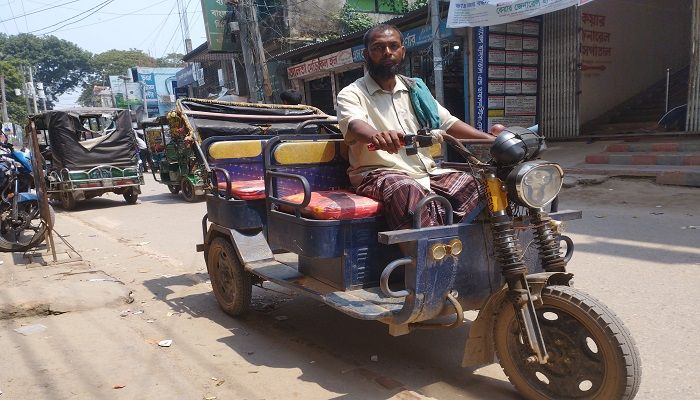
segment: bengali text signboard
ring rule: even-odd
[[[513,1],[493,0],[451,0],[447,20],[447,28],[454,28],[497,25],[520,20],[543,14],[560,10],[571,6],[584,4],[593,0],[517,0]]]

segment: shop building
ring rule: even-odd
[[[622,0],[590,1],[584,5],[506,24],[487,27],[447,29],[443,20],[440,26],[443,67],[444,105],[455,115],[484,130],[496,123],[527,126],[539,124],[541,132],[551,138],[569,138],[587,134],[602,134],[590,128],[597,122],[611,120],[602,133],[617,133],[654,125],[667,109],[687,104],[687,131],[700,131],[700,0],[643,0],[632,3]],[[340,90],[363,74],[362,31],[341,38],[296,49],[275,57],[288,63],[287,74],[290,84],[304,93],[306,103],[316,106],[331,114],[335,114],[335,98]],[[430,26],[426,24],[428,11],[424,9],[388,21],[403,32],[407,54],[403,67],[403,74],[423,78],[432,90],[434,84]],[[621,119],[618,109],[628,107],[633,101],[649,111],[635,116],[639,124],[617,123],[611,115]],[[664,86],[668,69],[670,100],[665,99],[664,90],[657,94],[659,85]]]

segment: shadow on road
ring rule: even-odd
[[[206,318],[229,330],[232,334],[215,340],[226,345],[252,365],[285,369],[300,369],[299,379],[317,384],[329,391],[344,394],[335,398],[350,399],[387,399],[405,390],[415,390],[436,398],[453,398],[507,400],[520,398],[508,382],[482,375],[460,367],[467,329],[418,331],[406,336],[391,338],[385,325],[377,322],[353,319],[315,300],[305,297],[290,297],[277,291],[285,289],[266,283],[272,291],[254,287],[251,311],[243,317],[233,318],[223,313],[217,305],[206,273],[196,273],[146,280],[144,284],[156,298],[166,303],[175,311],[197,318]],[[207,292],[178,296],[185,286],[191,292],[196,285]],[[375,394],[368,398],[367,390]],[[375,383],[368,387],[368,381]],[[378,361],[372,361],[374,355]]]

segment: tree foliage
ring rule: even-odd
[[[339,33],[331,33],[322,39],[326,40],[359,31],[365,30],[374,25],[373,20],[365,13],[358,11],[346,2],[344,5],[335,17],[337,23],[339,28]]]
[[[88,75],[92,69],[90,63],[91,54],[71,42],[52,36],[44,36],[40,37],[31,34],[23,33],[10,36],[0,33],[0,60],[10,55],[24,63],[31,65],[35,68],[34,77],[35,82],[43,82],[49,104],[59,96],[79,85]]]
[[[183,67],[186,65],[182,60],[184,55],[180,53],[170,53],[165,56],[156,59],[156,67]]]
[[[7,58],[4,60],[0,60],[0,75],[3,75],[5,79],[6,91],[6,98],[8,111],[8,115],[11,121],[22,125],[26,120],[27,114],[26,105],[24,97],[15,95],[14,89],[21,89],[23,84],[21,72],[21,63],[19,60],[12,58]]]
[[[94,55],[90,64],[95,73],[99,76],[112,75],[124,75],[129,68],[137,66],[148,67],[156,67],[157,63],[155,59],[142,51],[137,49],[132,49],[128,50],[111,50]]]

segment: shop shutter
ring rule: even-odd
[[[580,44],[579,27],[580,15],[578,7],[570,7],[560,11],[543,15],[542,53],[540,91],[540,132],[548,138],[559,138],[574,137],[579,135],[578,71],[580,63]]]
[[[700,0],[694,0],[692,9],[691,54],[687,115],[686,131],[693,132],[700,132]]]

